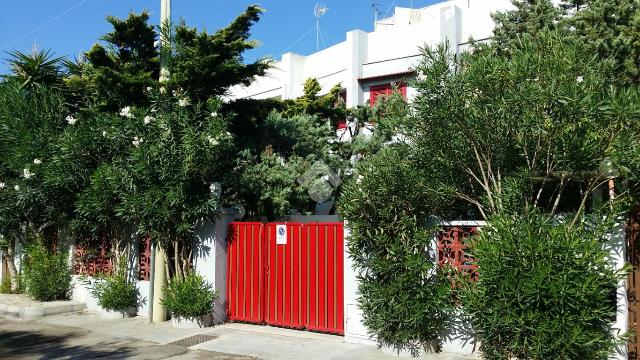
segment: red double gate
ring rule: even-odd
[[[231,224],[228,246],[227,308],[228,316],[231,321],[239,321],[340,334],[344,334],[343,273],[343,254],[344,240],[342,223],[266,223],[237,222]]]

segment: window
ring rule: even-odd
[[[393,85],[390,83],[386,84],[370,86],[370,105],[372,108],[375,104],[379,96],[384,95],[391,95],[393,91]],[[407,90],[406,83],[400,83],[396,84],[398,91],[400,91],[403,97],[406,99],[406,94]]]

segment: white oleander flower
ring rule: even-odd
[[[160,94],[166,94],[167,90],[163,85],[159,90]]]
[[[19,191],[20,189],[19,185],[15,185],[14,188],[15,191]]]
[[[70,115],[65,118],[65,119],[69,125],[75,125],[76,122],[77,124],[77,119]]]
[[[583,76],[578,76],[576,79],[576,80],[578,83],[582,83],[584,80]]]
[[[189,105],[190,104],[189,99],[185,98],[181,98],[180,100],[179,98],[178,105],[181,107],[185,107]]]
[[[145,89],[149,92],[152,91],[153,88],[150,86]]]
[[[148,116],[145,116],[143,121],[145,125],[147,125],[151,123],[151,122],[155,120],[152,116],[146,115]]]
[[[218,115],[218,113],[214,111],[215,112],[211,112],[211,117],[217,117]]]
[[[571,26],[570,25],[569,30],[573,32],[574,30],[575,32],[576,28],[575,26]]]
[[[4,182],[0,182],[0,190],[2,190],[6,188],[6,184]]]
[[[232,134],[228,131],[227,130],[226,134],[228,137],[232,137]]]
[[[123,107],[120,111],[119,115],[123,117],[129,118],[133,118],[134,116],[132,112],[131,111],[131,107],[129,106]]]
[[[208,142],[212,145],[214,145],[214,146],[219,144],[219,141],[215,138],[211,136],[207,136],[207,138]]]
[[[42,161],[39,159],[34,159],[33,162],[33,164],[38,165],[42,164]]]
[[[214,196],[218,197],[221,195],[222,189],[220,183],[214,182],[215,183],[211,183],[209,188],[210,192],[210,193],[214,194]]]
[[[136,147],[137,147],[141,144],[142,144],[144,140],[140,137],[140,138],[136,136],[133,139],[132,144]]]
[[[107,133],[106,131],[103,131],[102,134],[103,137],[106,137]]]
[[[24,170],[23,168],[23,176],[25,179],[29,179],[36,174],[32,173],[29,169],[25,168]]]
[[[361,175],[359,175],[356,180],[357,185],[358,184],[361,184],[364,177]]]

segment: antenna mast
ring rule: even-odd
[[[374,30],[375,28],[378,20],[378,16],[382,14],[381,13],[379,9],[379,4],[377,3],[372,3],[371,6],[373,10],[374,14]]]
[[[320,37],[320,18],[326,14],[326,13],[329,9],[325,6],[323,4],[317,3],[314,8],[314,15],[316,19],[316,51],[319,51]]]

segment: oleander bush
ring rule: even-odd
[[[345,186],[339,206],[340,213],[344,215],[351,231],[348,249],[359,275],[359,304],[363,312],[364,324],[377,338],[380,343],[400,349],[418,350],[425,348],[439,350],[443,331],[452,312],[451,285],[437,265],[435,255],[428,250],[433,239],[433,232],[425,226],[424,221],[427,217],[429,208],[422,176],[411,159],[405,158],[406,150],[403,146],[386,148],[358,167],[359,175]]]
[[[71,285],[73,271],[67,254],[63,252],[53,253],[40,244],[33,244],[27,248],[27,260],[25,266],[23,277],[25,284],[27,294],[40,301],[46,301],[65,300],[69,299],[71,291]]]
[[[115,274],[110,276],[102,275],[97,276],[91,285],[90,290],[93,296],[97,298],[99,305],[106,310],[124,313],[131,309],[137,308],[139,301],[139,294],[134,281],[127,275],[126,257],[121,257],[118,261],[117,270]]]
[[[204,278],[196,273],[191,271],[186,274],[183,279],[176,277],[170,280],[164,291],[165,294],[162,303],[173,317],[189,319],[197,319],[201,317],[212,313],[214,308],[214,301],[217,296],[211,284],[207,283]]]
[[[574,225],[531,208],[521,214],[493,216],[471,243],[471,251],[480,269],[479,281],[467,286],[463,293],[464,308],[476,332],[485,359],[608,359],[620,339],[610,330],[616,316],[616,288],[619,281],[625,278],[625,270],[616,270],[604,245],[611,232],[617,228],[611,216],[599,217],[597,222],[588,220],[596,217],[583,217],[581,222]]]

